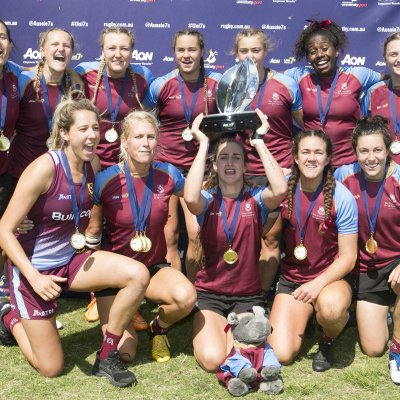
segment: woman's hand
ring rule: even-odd
[[[319,295],[324,286],[319,282],[315,279],[303,284],[295,290],[292,294],[295,299],[304,302],[302,303],[310,304],[314,303]]]
[[[204,143],[208,145],[209,141],[209,139],[200,129],[200,125],[203,119],[203,113],[202,113],[198,115],[197,116],[192,123],[191,132],[194,137],[199,143],[199,144]]]
[[[48,301],[53,300],[59,297],[63,289],[58,284],[68,281],[66,277],[59,277],[55,275],[44,275],[39,272],[38,273],[33,280],[32,278],[29,282],[33,289],[43,300]]]
[[[24,219],[18,227],[17,230],[17,232],[21,234],[25,234],[29,232],[34,226],[33,221],[29,220],[26,216]]]
[[[393,291],[398,295],[400,294],[400,263],[398,266],[393,269],[389,276],[388,281]]]

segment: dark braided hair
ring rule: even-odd
[[[318,137],[326,144],[326,152],[329,162],[325,167],[323,173],[323,178],[324,184],[323,188],[324,202],[324,220],[320,225],[319,229],[320,233],[324,233],[331,221],[331,212],[333,197],[333,193],[336,182],[334,175],[333,175],[331,158],[333,153],[333,146],[330,138],[323,130],[311,130],[307,131],[304,131],[296,135],[293,141],[292,148],[292,156],[297,157],[301,140],[308,137]],[[288,218],[291,218],[293,210],[293,199],[295,192],[297,183],[299,179],[300,173],[297,163],[293,162],[291,174],[288,183]]]
[[[311,20],[308,25],[300,34],[296,41],[294,50],[294,54],[297,61],[301,61],[303,58],[307,58],[308,52],[308,45],[309,41],[313,36],[318,35],[322,35],[328,38],[331,43],[333,44],[334,48],[343,52],[346,47],[348,43],[348,39],[346,34],[342,30],[342,29],[336,22],[328,20],[321,21]]]

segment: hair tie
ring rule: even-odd
[[[330,218],[327,219],[327,221],[326,219],[322,225],[322,230],[326,231],[331,223],[332,223],[332,219]]]

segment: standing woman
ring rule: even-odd
[[[400,33],[394,33],[387,38],[384,43],[383,54],[386,64],[389,70],[390,76],[388,80],[379,82],[369,88],[363,99],[363,109],[365,115],[381,115],[385,117],[390,121],[389,126],[392,142],[390,146],[390,156],[396,163],[400,163],[400,72],[399,66],[400,60]]]
[[[295,44],[295,57],[299,61],[306,57],[311,66],[299,67],[290,69],[284,72],[299,83],[302,96],[304,130],[321,129],[328,134],[333,143],[334,151],[332,163],[334,168],[354,162],[355,158],[351,148],[351,134],[356,122],[361,114],[361,108],[359,102],[359,98],[362,92],[372,85],[381,80],[381,74],[364,67],[341,67],[337,65],[340,51],[344,51],[347,44],[347,37],[338,24],[331,20],[317,21],[309,21],[309,25],[302,31]]]
[[[333,361],[333,343],[344,327],[348,319],[348,309],[351,303],[352,292],[350,284],[344,279],[353,269],[357,254],[357,206],[352,194],[340,183],[335,180],[331,169],[332,151],[332,144],[327,134],[320,130],[300,132],[294,139],[292,153],[294,162],[288,184],[288,195],[277,222],[281,226],[284,254],[280,264],[281,275],[279,279],[270,317],[271,323],[274,329],[268,340],[276,353],[280,362],[289,365],[300,350],[308,320],[315,313],[317,321],[322,328],[322,336],[312,364],[314,371],[321,372],[330,368]]]
[[[264,113],[257,111],[263,125],[257,130],[260,135],[253,143],[263,163],[270,186],[253,188],[245,184],[246,154],[240,141],[228,136],[216,144],[211,176],[203,188],[202,180],[205,170],[209,145],[209,139],[199,129],[203,116],[199,114],[192,126],[192,131],[199,144],[199,149],[192,166],[189,171],[185,185],[184,198],[190,211],[197,217],[201,229],[199,234],[204,253],[204,264],[196,276],[195,284],[198,298],[198,309],[194,316],[193,340],[194,354],[201,367],[207,371],[216,371],[232,349],[233,339],[230,331],[225,331],[227,324],[227,315],[233,311],[237,313],[251,311],[254,305],[265,307],[266,303],[258,273],[258,260],[260,251],[262,228],[269,212],[279,206],[285,195],[287,187],[283,172],[265,145],[262,137],[268,130],[268,123]]]
[[[103,30],[100,38],[102,54],[100,62],[88,62],[77,65],[75,69],[82,78],[84,82],[86,96],[96,105],[102,118],[100,126],[100,141],[97,151],[102,169],[118,163],[120,146],[121,122],[128,113],[135,109],[142,109],[142,101],[153,79],[153,75],[148,68],[134,65],[130,63],[135,41],[133,34],[129,29],[121,26],[113,26]]]
[[[93,244],[100,244],[104,220],[107,234],[104,249],[130,257],[143,263],[148,267],[151,278],[145,297],[158,304],[158,314],[150,324],[150,335],[152,339],[152,357],[159,362],[167,362],[170,358],[169,344],[166,336],[169,327],[189,314],[195,304],[196,296],[194,287],[182,273],[168,265],[165,258],[167,250],[163,230],[168,218],[168,205],[170,197],[174,194],[180,198],[183,194],[184,176],[171,164],[154,161],[159,132],[157,119],[151,114],[143,111],[134,111],[125,117],[121,129],[121,162],[99,173],[96,177],[94,193],[95,203],[87,232]],[[137,337],[132,328],[127,330],[121,343],[121,351],[127,361],[132,361],[136,355]],[[98,309],[102,326],[106,326],[110,309],[115,297],[112,293],[97,294]]]
[[[218,112],[216,105],[215,90],[221,75],[205,70],[203,57],[204,49],[204,39],[201,33],[192,29],[186,29],[176,32],[173,41],[173,46],[177,68],[165,75],[156,79],[151,85],[149,95],[145,100],[144,105],[149,109],[157,107],[160,126],[159,148],[156,159],[163,162],[169,162],[186,175],[194,160],[198,147],[195,141],[191,141],[190,125],[199,113],[210,114]],[[169,217],[165,230],[168,251],[167,258],[174,268],[181,269],[181,263],[178,250],[178,200],[177,196],[171,196],[169,208]],[[196,264],[195,241],[198,230],[198,226],[194,217],[188,210],[182,199],[181,204],[183,208],[188,236],[188,247],[186,255],[186,266],[188,277],[193,278],[192,271]]]
[[[390,378],[395,383],[400,385],[400,250],[397,233],[400,226],[400,166],[390,159],[390,146],[392,142],[387,119],[378,115],[363,118],[357,123],[353,133],[352,144],[357,157],[356,163],[339,168],[334,175],[351,191],[357,201],[359,213],[359,236],[358,241],[359,255],[354,272],[354,295],[356,302],[356,315],[360,344],[366,354],[373,357],[379,356],[384,352],[389,335],[387,323],[387,316],[389,305],[395,304],[393,311],[393,334],[389,350]]]
[[[3,304],[0,313],[0,338],[8,340],[12,334],[29,363],[44,377],[54,377],[62,373],[64,361],[62,346],[56,326],[57,299],[63,289],[81,292],[111,288],[119,289],[111,312],[101,348],[97,353],[93,371],[94,375],[107,377],[114,386],[124,387],[136,382],[134,374],[126,369],[121,361],[117,347],[124,331],[133,318],[134,313],[140,304],[149,281],[149,275],[144,265],[127,257],[103,251],[93,253],[86,248],[85,232],[93,204],[93,190],[94,176],[99,166],[95,151],[99,138],[99,116],[96,108],[86,99],[77,100],[67,99],[59,104],[55,112],[52,136],[52,150],[36,159],[21,175],[13,196],[0,222],[0,244],[11,261],[10,280],[11,305]],[[26,215],[33,221],[35,227],[23,235],[15,235],[17,228]],[[114,272],[108,273],[111,264]]]
[[[142,109],[142,101],[153,79],[153,75],[148,68],[130,64],[132,52],[135,41],[133,34],[129,29],[121,26],[113,26],[103,30],[100,38],[102,53],[100,62],[87,62],[78,65],[75,69],[82,78],[84,82],[86,96],[97,106],[102,118],[100,125],[100,142],[96,152],[100,159],[101,167],[103,169],[118,163],[120,147],[121,123],[125,116],[135,109]],[[90,322],[98,321],[99,316],[95,297],[93,294],[84,317]],[[137,330],[146,330],[148,325],[139,312],[135,315],[134,324]]]
[[[68,31],[59,28],[55,28],[39,33],[39,48],[42,58],[34,70],[22,72],[19,78],[19,92],[20,110],[15,129],[15,137],[11,145],[9,155],[9,172],[14,179],[14,186],[26,167],[38,157],[46,152],[51,145],[50,138],[53,114],[57,105],[70,88],[78,88],[81,82],[76,74],[71,74],[67,69],[72,57],[74,46],[74,39]]]

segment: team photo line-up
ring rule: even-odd
[[[57,300],[63,290],[92,293],[85,315],[87,321],[100,321],[103,338],[93,366],[93,375],[107,378],[113,386],[124,387],[137,383],[131,363],[135,359],[138,342],[137,330],[150,332],[152,359],[166,363],[170,358],[169,328],[192,313],[194,358],[205,371],[213,372],[234,397],[255,389],[273,394],[282,392],[281,367],[292,363],[300,351],[308,323],[315,318],[322,332],[312,363],[313,371],[324,372],[334,365],[335,340],[349,321],[349,309],[353,310],[362,351],[371,358],[384,354],[389,339],[388,318],[389,306],[393,316],[393,334],[389,342],[388,360],[390,379],[400,385],[400,249],[396,232],[400,235],[400,139],[400,33],[391,34],[384,43],[383,56],[387,66],[386,76],[365,67],[339,66],[340,55],[348,43],[346,34],[334,20],[309,20],[294,42],[294,57],[305,65],[278,72],[264,64],[271,41],[262,30],[251,28],[239,31],[235,36],[232,63],[253,61],[260,82],[248,109],[257,112],[258,129],[223,134],[215,141],[202,131],[204,116],[218,113],[216,90],[222,75],[204,68],[204,35],[193,29],[178,30],[171,39],[177,68],[156,79],[148,68],[130,63],[135,40],[129,29],[117,25],[100,32],[100,60],[69,67],[75,47],[73,35],[59,27],[39,33],[41,60],[28,70],[12,62],[12,32],[0,19],[0,265],[7,270],[10,299],[0,304],[0,345],[17,345],[29,363],[44,377],[56,377],[63,372],[64,356],[57,326]],[[244,344],[233,330],[231,315],[261,320],[259,306],[266,311],[268,291],[274,295],[268,319],[274,330],[260,341]],[[187,246],[183,265],[178,249],[179,232],[178,211],[180,206],[187,229]],[[149,324],[139,312],[144,298],[159,305],[155,316]]]

